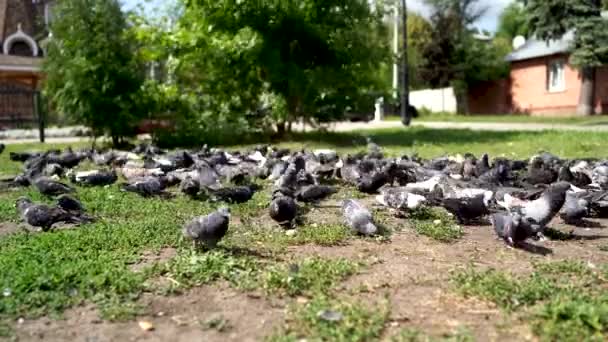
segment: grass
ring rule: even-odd
[[[448,243],[453,242],[463,237],[464,233],[463,229],[455,221],[453,217],[444,210],[436,208],[432,208],[424,207],[410,213],[410,219],[415,230],[418,234],[423,235],[440,242]]]
[[[421,115],[414,121],[422,121],[433,122],[437,121],[444,122],[469,122],[492,123],[530,123],[551,124],[582,125],[608,124],[608,116],[576,117],[543,117],[524,115],[505,114],[503,115],[457,115],[449,113],[433,113],[431,114]],[[401,119],[397,116],[388,116],[385,120],[394,121],[398,121]]]
[[[317,295],[306,304],[294,307],[290,310],[287,328],[271,336],[268,340],[275,342],[298,341],[305,337],[307,340],[320,341],[367,341],[379,339],[389,315],[388,304],[372,307],[363,303],[344,300],[332,299],[324,295]],[[329,321],[323,313],[330,313],[333,319]]]
[[[525,319],[530,322],[534,333],[543,341],[581,341],[605,340],[608,336],[608,295],[605,290],[608,283],[606,269],[594,270],[579,261],[565,261],[536,264],[532,273],[527,275],[515,275],[491,269],[482,271],[470,269],[454,274],[453,281],[457,289],[466,296],[476,296],[490,301],[509,312],[519,309],[523,309]]]
[[[466,328],[460,327],[456,332],[439,337],[433,337],[426,334],[418,330],[414,329],[407,329],[403,330],[391,339],[391,341],[396,342],[471,342],[475,341],[474,337],[471,334]]]

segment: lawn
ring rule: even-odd
[[[77,188],[77,195],[98,222],[41,234],[23,231],[13,203],[23,194],[37,201],[53,202],[29,188],[0,191],[0,336],[25,340],[37,335],[57,340],[92,338],[96,336],[118,340],[143,339],[254,340],[295,341],[306,336],[309,340],[353,341],[387,340],[402,341],[520,339],[604,340],[608,330],[608,304],[605,292],[608,281],[606,238],[601,231],[574,231],[581,238],[550,241],[544,246],[554,251],[550,257],[508,249],[494,238],[490,227],[459,227],[441,210],[422,211],[406,219],[396,218],[386,212],[374,208],[375,217],[387,232],[376,238],[355,237],[342,226],[336,206],[342,198],[365,197],[346,186],[321,206],[305,206],[306,214],[296,232],[287,234],[266,217],[270,184],[247,203],[233,206],[230,231],[217,250],[205,253],[193,251],[189,242],[181,238],[181,225],[194,216],[206,214],[220,204],[192,200],[179,194],[170,200],[141,197],[120,191],[118,184],[105,188]],[[534,133],[433,130],[417,128],[344,133],[319,133],[297,134],[279,145],[292,148],[334,148],[345,154],[365,149],[365,136],[370,136],[392,156],[415,153],[425,157],[468,152],[526,158],[542,149],[567,157],[603,157],[608,146],[608,134],[596,133],[544,132]],[[20,164],[9,161],[8,152],[66,146],[10,145],[0,157],[1,178],[18,173]],[[155,326],[155,331],[143,332],[137,323],[145,321]]]
[[[608,116],[578,117],[540,117],[524,115],[507,114],[503,115],[496,115],[492,114],[484,115],[458,115],[450,113],[433,113],[421,115],[414,120],[418,121],[433,122],[463,122],[496,123],[529,123],[554,124],[590,126],[595,125],[603,125],[608,124]],[[400,121],[399,116],[391,115],[386,117],[386,120],[393,121]]]

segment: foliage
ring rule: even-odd
[[[381,22],[382,12],[373,10],[367,2],[362,0],[346,3],[339,1],[279,1],[243,2],[231,0],[217,1],[184,1],[184,14],[180,19],[171,41],[177,46],[175,57],[177,61],[176,80],[182,94],[188,94],[191,114],[188,126],[200,128],[211,123],[217,130],[216,123],[238,122],[242,126],[255,129],[266,129],[274,122],[280,130],[287,128],[286,124],[302,117],[311,117],[320,121],[330,121],[342,117],[345,111],[357,111],[358,101],[362,94],[381,91],[384,83],[376,74],[379,64],[388,58],[388,41],[378,38],[383,29]],[[268,117],[273,103],[264,101],[263,97],[276,98],[285,110]]]
[[[45,91],[58,110],[71,116],[76,122],[88,125],[96,136],[106,133],[112,137],[114,143],[119,143],[125,137],[134,134],[133,127],[142,113],[142,105],[139,101],[142,79],[139,66],[136,62],[125,15],[121,11],[119,2],[115,0],[70,0],[58,2],[54,9],[56,15],[63,19],[53,21],[51,28],[53,35],[47,47],[48,54],[44,64],[46,74]]]
[[[526,12],[524,7],[521,2],[514,2],[509,4],[501,14],[499,20],[496,36],[506,39],[510,42],[517,36],[529,37],[529,27],[527,21]]]

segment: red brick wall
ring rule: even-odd
[[[509,90],[509,79],[504,79],[502,80],[492,81],[479,83],[469,88],[468,96],[469,112],[472,114],[505,114],[510,112],[510,104],[511,102]]]
[[[602,67],[597,69],[596,76],[596,101],[595,99],[596,107],[596,113],[604,114],[608,114],[608,67]]]

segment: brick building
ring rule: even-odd
[[[559,40],[548,42],[530,39],[523,45],[506,57],[511,66],[510,77],[506,79],[477,85],[470,90],[469,97],[469,107],[472,114],[495,114],[516,113],[527,114],[535,116],[565,116],[576,115],[582,83],[580,73],[569,64],[570,48],[574,36],[572,32],[568,32]],[[595,109],[596,114],[608,114],[608,68],[603,67],[596,70]]]
[[[32,121],[34,117],[33,91],[37,90],[42,76],[41,69],[41,62],[44,55],[44,43],[48,36],[47,26],[50,18],[50,7],[52,2],[48,0],[0,0],[0,128],[19,124],[24,121]]]

